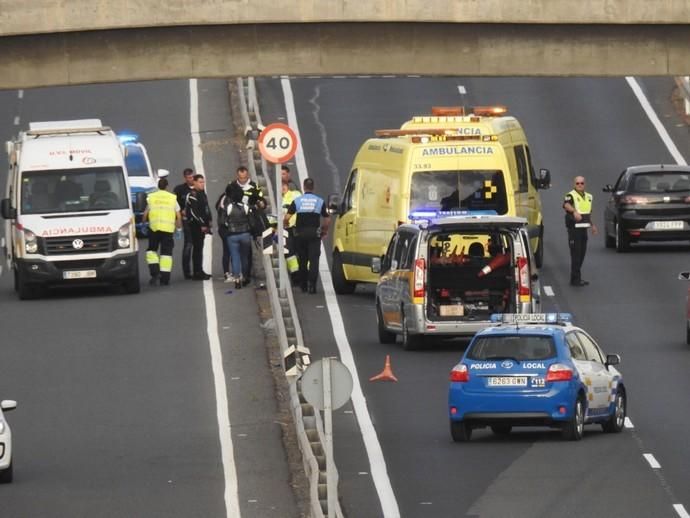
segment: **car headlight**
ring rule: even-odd
[[[121,248],[128,248],[130,245],[131,223],[127,223],[120,227],[118,234],[118,246]]]
[[[38,244],[37,239],[35,234],[29,230],[25,228],[24,231],[24,237],[25,251],[32,254],[38,252]]]

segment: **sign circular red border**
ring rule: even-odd
[[[258,139],[259,151],[266,160],[273,163],[281,163],[289,161],[293,157],[297,150],[298,142],[296,133],[287,125],[282,123],[272,123],[261,132]],[[277,131],[283,137],[286,132],[291,142],[288,149],[277,153],[270,149],[266,148],[265,144],[266,140],[271,138],[271,134]]]

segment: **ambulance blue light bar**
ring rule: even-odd
[[[118,137],[121,143],[124,144],[128,143],[137,142],[139,139],[138,135],[134,133],[123,133],[118,135]]]
[[[494,323],[512,324],[516,325],[525,324],[559,324],[572,323],[572,313],[527,313],[523,314],[509,313],[499,313],[490,315],[490,321]]]
[[[497,215],[496,210],[454,210],[446,211],[430,209],[421,209],[412,212],[408,215],[410,220],[427,219],[432,219],[456,216],[469,216],[492,215]]]

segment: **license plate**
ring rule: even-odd
[[[684,221],[654,221],[653,224],[653,230],[682,230],[684,227]]]
[[[82,270],[78,271],[63,271],[63,279],[77,279],[96,278],[96,270]]]
[[[513,376],[511,377],[492,377],[488,378],[488,386],[527,386],[527,376]]]

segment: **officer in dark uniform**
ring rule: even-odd
[[[182,255],[182,268],[185,279],[192,279],[191,267],[191,263],[193,244],[189,222],[186,217],[186,208],[185,206],[187,195],[194,190],[194,171],[190,168],[186,168],[183,172],[184,182],[174,187],[173,193],[177,196],[177,200],[181,210],[183,219],[182,225],[184,237]]]
[[[299,196],[290,204],[284,217],[284,223],[287,228],[291,215],[296,214],[296,219],[293,232],[294,238],[294,243],[299,263],[299,276],[302,292],[316,293],[321,242],[327,235],[330,222],[330,218],[324,200],[313,193],[314,187],[314,181],[310,178],[306,178],[303,184],[303,194]]]
[[[592,220],[592,204],[593,196],[585,191],[585,177],[577,176],[574,180],[574,189],[565,195],[563,206],[565,213],[565,223],[567,229],[571,260],[570,285],[579,287],[586,286],[589,282],[581,278],[581,268],[585,257],[588,237],[588,231],[591,227],[593,235],[597,235],[597,229]]]

